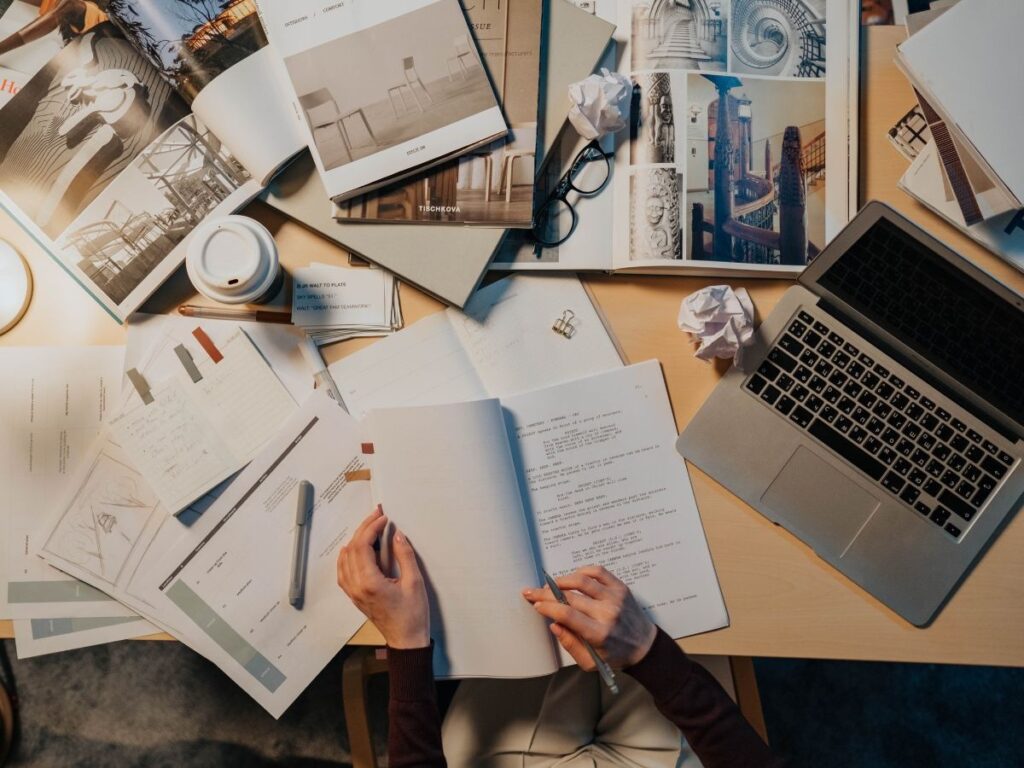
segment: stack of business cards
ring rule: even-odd
[[[357,337],[384,336],[402,328],[403,324],[398,282],[392,274],[384,270],[371,268],[345,268],[315,263],[308,267],[295,270],[293,274],[293,293],[292,322],[305,330],[319,346]]]

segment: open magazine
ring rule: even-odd
[[[633,271],[642,273],[793,276],[809,263],[850,219],[857,206],[858,4],[841,0],[696,0],[674,3],[645,0],[595,0],[596,13],[617,24],[618,58],[605,65],[631,77],[633,87],[630,126],[618,138],[609,187],[593,198],[569,197],[579,216],[577,231],[562,246],[538,249],[527,237],[510,236],[492,266],[498,269]],[[562,146],[542,184],[552,189],[584,143]],[[608,172],[602,159],[586,164],[576,186],[583,189],[597,188]]]
[[[252,0],[208,0],[199,3],[174,0],[122,0],[36,3],[13,0],[0,18],[0,66],[19,72],[24,84],[0,110],[0,202],[81,285],[116,318],[123,321],[183,262],[188,235],[208,216],[231,213],[252,199],[278,170],[306,145],[301,124],[293,111],[272,106],[288,104],[288,84],[282,66],[269,49]]]

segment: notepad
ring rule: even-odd
[[[112,436],[129,451],[130,458],[168,511],[177,513],[243,467],[275,433],[296,408],[294,401],[244,332],[238,330],[218,347],[211,347],[208,338],[200,342],[199,349],[182,347],[175,349],[182,364],[177,374],[158,382],[147,382],[136,372],[129,376],[139,393],[111,423]]]

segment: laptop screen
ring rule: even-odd
[[[887,219],[881,218],[821,276],[817,283],[924,357],[1020,424],[1024,422],[1024,313],[955,267]]]

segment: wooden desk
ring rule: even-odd
[[[731,619],[730,628],[682,642],[693,653],[1007,665],[1024,666],[1024,550],[1024,520],[1014,519],[930,629],[921,630],[911,627],[822,562],[803,544],[770,523],[700,472],[691,468],[693,483]],[[679,429],[683,429],[726,369],[724,364],[710,366],[694,359],[688,338],[675,327],[680,300],[693,291],[719,281],[694,278],[587,278],[630,362],[656,358],[662,361]],[[891,62],[893,49],[903,34],[896,28],[867,29],[864,65],[866,103],[862,123],[862,181],[866,198],[884,199],[1024,293],[1024,277],[909,200],[895,185],[906,164],[887,141],[886,132],[914,101],[908,86]],[[5,345],[121,343],[123,332],[10,221],[0,217],[0,234],[27,255],[36,276],[37,294],[23,323],[0,341]],[[258,205],[250,210],[273,230],[289,265],[302,265],[314,260],[344,262],[340,250]],[[783,281],[738,281],[749,290],[761,318],[770,312],[789,284]],[[149,311],[170,311],[193,294],[186,278],[180,273],[145,307]],[[440,309],[440,305],[409,287],[402,287],[403,308],[410,323]],[[332,360],[352,353],[372,341],[356,340],[329,349]],[[355,643],[379,643],[380,635],[368,625],[355,637]],[[0,622],[0,633],[9,637],[10,626]]]

